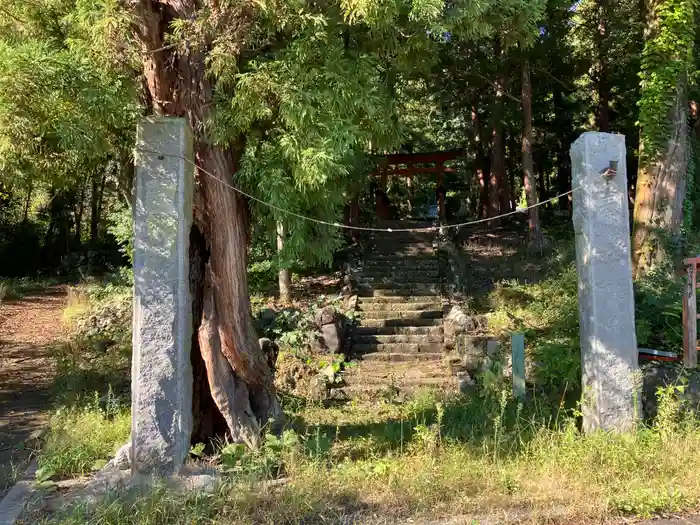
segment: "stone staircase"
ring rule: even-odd
[[[344,373],[345,384],[343,391],[347,397],[375,397],[383,391],[407,394],[424,387],[437,388],[453,388],[455,384],[444,363],[445,349],[440,269],[437,254],[437,232],[378,232],[368,241],[359,273],[356,277],[359,290],[358,308],[361,312],[361,320],[352,337],[352,356],[359,361],[358,366]],[[430,227],[434,224],[398,222],[382,222],[381,227],[398,229]]]

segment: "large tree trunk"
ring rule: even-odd
[[[195,197],[194,221],[206,251],[198,251],[204,259],[191,261],[204,275],[191,274],[193,300],[201,306],[195,309],[194,325],[198,336],[193,342],[193,363],[203,363],[206,375],[195,369],[196,380],[209,382],[206,390],[201,383],[194,385],[196,395],[193,409],[200,440],[205,428],[203,411],[214,402],[232,437],[253,447],[259,444],[260,428],[272,418],[280,419],[281,411],[275,392],[272,371],[259,345],[252,319],[247,280],[248,205],[230,186],[237,171],[244,144],[243,139],[226,147],[208,145],[203,129],[213,105],[213,88],[206,74],[204,49],[212,44],[210,39],[191,49],[166,48],[168,35],[172,21],[195,17],[198,4],[193,0],[143,0],[135,5],[139,20],[137,33],[147,51],[144,55],[144,70],[147,86],[157,114],[186,116],[195,135],[198,193]],[[236,14],[235,25],[244,43],[251,16],[242,8]],[[224,16],[212,16],[212,20],[229,25],[235,22]],[[217,5],[211,4],[212,11],[217,11]]]
[[[665,148],[656,155],[648,155],[643,151],[644,137],[640,142],[640,158],[635,197],[633,228],[633,268],[635,278],[643,277],[656,264],[669,260],[677,263],[679,259],[682,223],[689,155],[687,112],[687,93],[684,79],[679,79],[676,97],[668,119],[671,124],[672,134],[667,140]]]
[[[539,209],[533,206],[537,203],[537,198],[534,174],[534,166],[532,154],[532,94],[530,76],[530,67],[528,58],[524,57],[522,63],[522,90],[523,122],[522,144],[523,178],[527,204],[529,208],[528,213],[529,242],[532,247],[538,249],[542,247],[543,243],[543,239],[539,217]]]

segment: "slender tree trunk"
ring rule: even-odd
[[[525,197],[529,208],[527,216],[527,222],[530,235],[530,246],[537,249],[541,248],[543,243],[542,232],[540,225],[540,221],[539,208],[533,207],[537,202],[537,191],[535,188],[535,175],[534,164],[532,160],[532,85],[530,82],[530,61],[524,56],[522,64],[523,135],[522,142],[523,164],[523,183],[525,187]]]
[[[107,170],[104,170],[100,181],[99,188],[98,198],[97,215],[97,219],[98,237],[99,235],[99,226],[102,216],[103,207],[104,201],[104,194],[107,176]]]
[[[597,54],[595,68],[595,90],[597,94],[597,98],[596,123],[599,131],[604,132],[609,132],[610,116],[610,106],[611,94],[608,77],[609,77],[608,68],[607,50],[609,47],[607,44],[607,26],[609,14],[608,0],[598,0],[598,23],[597,32],[595,36],[596,52]]]
[[[556,127],[556,131],[559,137],[556,165],[556,194],[562,194],[571,189],[571,167],[569,151],[570,141],[572,126],[568,111],[566,111],[564,101],[564,94],[561,89],[555,88],[553,95],[555,109],[557,113],[555,116]],[[558,207],[562,211],[571,209],[571,202],[569,197],[559,198]],[[542,185],[540,187],[540,198],[544,198]]]
[[[679,80],[677,87],[677,94],[668,119],[672,124],[672,135],[668,137],[665,148],[657,155],[646,155],[643,148],[644,138],[640,141],[640,158],[635,197],[633,228],[633,268],[635,278],[643,277],[653,266],[669,260],[679,263],[683,210],[686,188],[689,153],[687,117],[687,91],[684,80]]]
[[[530,75],[530,67],[528,58],[524,57],[522,63],[522,90],[523,122],[522,145],[523,179],[527,204],[529,208],[528,213],[529,243],[533,248],[540,249],[543,244],[543,239],[539,217],[539,208],[533,207],[537,202],[537,195],[535,186],[534,171],[534,166],[532,154],[532,93]]]
[[[195,385],[197,405],[193,407],[195,421],[203,422],[202,412],[214,402],[234,439],[255,447],[260,443],[260,429],[271,418],[279,419],[282,414],[275,392],[272,371],[259,345],[252,319],[247,280],[248,211],[246,202],[226,185],[232,184],[245,143],[243,138],[227,146],[212,146],[207,143],[203,128],[213,104],[213,87],[206,72],[204,51],[199,50],[212,44],[210,39],[201,47],[185,50],[165,48],[172,21],[193,18],[198,4],[193,0],[142,0],[135,7],[138,18],[137,34],[148,52],[144,54],[144,74],[156,114],[182,116],[187,118],[195,134],[198,192],[195,196],[194,223],[209,254],[208,260],[191,261],[206,275],[191,274],[190,281],[195,303],[201,304],[193,321],[198,336],[193,347],[193,362],[203,363],[209,388]],[[236,19],[236,28],[244,42],[253,15],[242,7]],[[198,373],[195,377],[204,381],[204,374]],[[224,17],[220,23],[228,23]]]
[[[91,181],[91,207],[90,230],[90,246],[95,247],[98,240],[98,235],[99,215],[98,210],[99,196],[98,191],[99,183],[98,178],[99,176],[97,170],[92,174]]]
[[[30,182],[29,188],[28,188],[24,206],[23,211],[23,217],[22,222],[25,223],[28,221],[28,215],[31,202],[32,192],[33,194],[33,184]]]
[[[82,219],[84,211],[85,194],[86,192],[87,179],[85,179],[81,187],[79,198],[79,204],[78,211],[76,215],[76,224],[74,242],[79,245],[81,243],[82,235]]]
[[[493,125],[491,149],[491,160],[489,184],[489,213],[490,217],[509,211],[509,197],[508,184],[506,178],[505,153],[503,122],[505,82],[504,67],[500,66],[495,83],[496,87],[492,118],[493,118]],[[496,38],[494,44],[494,54],[500,62],[503,55],[499,39]],[[501,221],[493,221],[489,224],[496,225]]]
[[[291,297],[291,273],[289,268],[280,268],[278,273],[279,293],[279,299],[284,304],[289,304]],[[277,241],[278,257],[284,249],[285,239],[285,231],[283,222],[281,220],[277,222]]]

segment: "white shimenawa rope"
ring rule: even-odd
[[[544,205],[573,193],[581,188],[581,185],[544,201],[539,202],[531,206],[521,208],[493,217],[455,224],[418,228],[377,228],[346,225],[336,222],[332,223],[306,216],[284,209],[255,197],[219,178],[197,165],[185,156],[160,152],[136,147],[136,152],[151,154],[163,157],[167,156],[183,160],[190,164],[197,170],[238,193],[254,201],[284,214],[308,221],[336,228],[359,231],[392,233],[399,232],[404,232],[416,233],[442,231],[450,229],[458,229],[463,227],[486,223],[506,217],[527,212],[530,209]]]

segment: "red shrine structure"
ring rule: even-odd
[[[371,174],[378,178],[377,192],[375,192],[377,217],[381,220],[389,219],[389,203],[386,194],[389,176],[402,176],[406,177],[409,190],[413,185],[413,179],[416,175],[431,174],[436,174],[436,192],[438,204],[438,214],[441,219],[445,219],[445,201],[444,174],[454,172],[453,168],[445,167],[445,162],[464,156],[464,150],[455,150],[426,153],[408,154],[401,153],[385,155],[378,158],[379,169]]]

